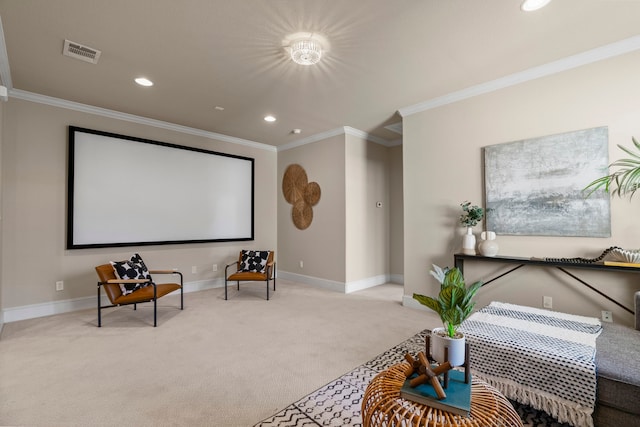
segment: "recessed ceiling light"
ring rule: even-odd
[[[264,120],[268,122],[275,122],[276,120],[276,118],[275,117],[271,115],[268,115],[264,117]]]
[[[539,9],[547,5],[551,0],[524,0],[521,5],[521,10],[524,11],[534,11]]]
[[[219,111],[223,111],[224,109],[224,107],[219,106],[215,106],[214,109]]]
[[[153,86],[153,82],[148,79],[143,77],[140,77],[135,79],[135,82],[140,85],[150,87],[148,86]]]

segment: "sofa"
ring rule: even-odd
[[[595,410],[593,416],[595,427],[640,427],[640,290],[634,295],[635,315],[635,329],[617,324],[609,323],[604,323],[602,331],[596,342],[597,395]]]

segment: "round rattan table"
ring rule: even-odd
[[[404,372],[410,365],[403,363],[391,367],[377,375],[370,383],[367,388],[362,401],[362,418],[364,427],[383,426],[387,427],[404,426],[444,427],[455,426],[484,427],[522,427],[522,423],[516,411],[509,402],[499,391],[482,381],[472,378],[470,417],[465,417],[400,398],[400,390],[406,378]]]

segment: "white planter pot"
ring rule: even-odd
[[[431,337],[432,357],[439,363],[445,363],[445,347],[448,348],[448,360],[452,366],[460,366],[464,364],[465,360],[465,337],[459,332],[461,336],[460,338],[451,338],[446,335],[446,330],[443,328],[434,328],[431,333]]]

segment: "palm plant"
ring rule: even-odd
[[[433,270],[429,273],[433,276],[440,282],[441,286],[437,300],[436,298],[413,293],[413,298],[423,305],[436,312],[440,317],[449,337],[454,338],[461,323],[470,316],[475,305],[473,298],[482,285],[481,281],[476,282],[467,288],[461,271],[457,268],[450,269],[448,268],[443,269],[433,264]]]
[[[598,178],[585,187],[584,191],[588,191],[587,198],[597,190],[603,188],[605,192],[622,197],[629,195],[630,200],[640,186],[640,144],[636,139],[631,137],[637,153],[626,147],[619,145],[617,146],[632,157],[620,159],[610,164],[609,167],[620,168],[608,175]]]

